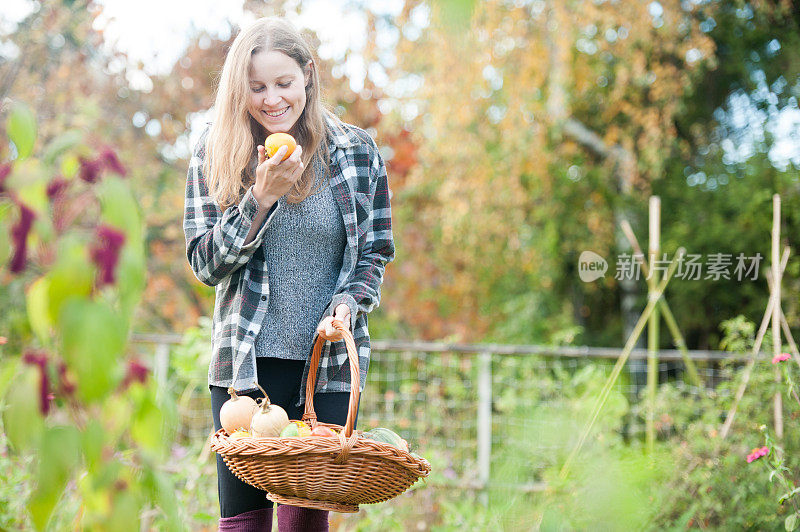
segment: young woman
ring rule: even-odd
[[[187,177],[184,222],[188,261],[198,280],[216,288],[213,321],[213,352],[209,372],[214,427],[220,429],[219,410],[228,397],[228,387],[257,398],[256,381],[265,388],[272,402],[285,408],[291,420],[302,418],[308,362],[316,334],[330,339],[323,352],[313,403],[319,421],[345,425],[350,391],[350,373],[344,342],[331,323],[335,317],[351,327],[358,348],[361,390],[365,384],[370,348],[366,314],[378,305],[385,266],[394,256],[389,195],[385,166],[373,139],[361,129],[341,122],[322,104],[320,78],[312,51],[297,30],[284,20],[264,17],[237,35],[225,59],[214,106],[214,117],[195,147]],[[237,479],[217,455],[220,530],[270,530],[272,521],[272,505],[265,493]],[[280,532],[292,530],[328,530],[328,512],[279,504],[277,514]],[[268,159],[263,144],[267,135],[280,132],[292,134],[299,145],[287,159],[285,146]]]

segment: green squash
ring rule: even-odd
[[[397,434],[386,428],[378,427],[362,434],[365,438],[391,445],[397,448],[402,448],[402,443],[403,439]]]

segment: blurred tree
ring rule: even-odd
[[[402,34],[393,80],[419,86],[404,101],[414,116],[405,122],[419,147],[419,165],[411,168],[396,201],[399,256],[386,300],[392,314],[399,315],[397,305],[410,305],[422,311],[403,315],[422,336],[507,341],[580,341],[614,345],[621,341],[620,287],[614,279],[614,257],[626,249],[614,234],[621,212],[631,219],[644,246],[646,234],[646,198],[654,192],[663,195],[663,249],[671,253],[681,244],[694,253],[755,254],[768,239],[769,210],[761,211],[771,191],[790,190],[779,184],[790,177],[753,159],[749,170],[763,194],[747,194],[745,184],[738,198],[715,189],[713,201],[687,183],[686,164],[709,150],[709,140],[719,136],[719,109],[744,76],[741,66],[725,66],[719,81],[720,64],[745,63],[754,50],[740,44],[742,32],[758,32],[751,45],[783,50],[774,41],[776,31],[785,33],[787,44],[796,40],[796,18],[786,16],[789,3],[671,2],[483,2],[476,5],[468,27],[455,32],[436,3],[410,2],[396,23]],[[763,306],[764,284],[704,280],[681,283],[679,304],[673,304],[678,320],[698,347],[713,347],[717,322],[725,317]],[[580,283],[576,266],[580,252],[589,248],[612,260],[604,282]],[[750,210],[760,224],[737,220],[746,236],[732,244],[731,208]],[[411,31],[414,11],[430,13],[430,25],[420,32]],[[796,59],[783,57],[768,70],[776,74],[793,71]],[[703,212],[715,226],[686,230],[686,223]],[[716,34],[708,17],[719,11],[726,22],[724,33]],[[721,82],[716,98],[705,93],[707,85]],[[757,23],[740,14],[753,12]],[[796,105],[796,99],[786,96],[787,105]]]
[[[781,156],[778,146],[797,141],[797,120],[793,128],[776,136],[775,126],[798,111],[797,100],[800,94],[800,17],[795,1],[714,2],[702,3],[694,13],[701,30],[714,40],[717,58],[713,69],[704,63],[697,82],[681,103],[683,110],[674,120],[681,148],[665,153],[665,176],[653,184],[653,191],[677,208],[665,210],[662,220],[665,230],[664,241],[674,249],[681,242],[693,253],[725,253],[763,256],[762,268],[768,268],[770,259],[771,197],[774,192],[782,193],[782,240],[796,252],[800,243],[797,239],[799,196],[797,169],[800,164],[798,152]],[[720,337],[717,322],[741,313],[755,321],[759,320],[767,301],[766,281],[762,272],[757,282],[741,282],[736,279],[714,281],[673,283],[670,300],[681,309],[683,329],[692,345],[715,348]],[[784,279],[784,307],[790,322],[795,327],[799,325],[796,294],[799,287],[800,260],[793,254]]]
[[[619,203],[642,198],[663,170],[663,146],[674,144],[676,133],[671,122],[680,109],[678,96],[691,86],[698,61],[686,60],[688,49],[713,59],[713,43],[678,2],[666,4],[657,18],[644,3],[583,2],[510,4],[497,1],[476,4],[469,31],[454,32],[439,20],[443,12],[433,3],[432,23],[418,40],[404,39],[398,47],[399,76],[421,75],[421,88],[412,96],[419,109],[410,129],[418,134],[420,165],[410,173],[399,210],[401,249],[409,249],[404,259],[426,263],[417,268],[399,266],[398,295],[388,300],[421,299],[429,313],[416,313],[413,318],[424,336],[455,334],[465,339],[485,336],[506,341],[574,340],[574,323],[586,323],[596,311],[606,323],[596,339],[618,343],[619,327],[609,327],[615,282],[580,286],[575,266],[580,250],[591,249],[606,256],[615,248],[613,214]],[[618,180],[614,164],[627,163],[626,182]]]

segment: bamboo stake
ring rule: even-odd
[[[589,420],[583,430],[576,445],[568,457],[560,472],[560,478],[566,478],[572,462],[582,447],[607,399],[614,384],[634,347],[659,299],[663,293],[676,268],[678,263],[685,253],[685,248],[679,248],[664,277],[655,290],[654,297],[650,299],[631,333],[616,363],[599,396]]]
[[[793,356],[793,360],[800,364],[800,353],[791,333],[788,323],[784,314],[781,311],[781,320],[783,332],[786,338]]]
[[[654,422],[655,418],[655,407],[658,379],[659,316],[658,306],[655,305],[648,321],[647,384],[646,440],[648,452],[652,452],[654,448],[655,432]],[[652,196],[649,201],[649,258],[650,264],[655,264],[660,250],[660,197]],[[648,279],[648,298],[654,297],[654,291],[658,282],[658,273],[657,269],[651,269]]]
[[[743,381],[737,391],[734,402],[729,410],[722,428],[720,432],[721,439],[725,439],[730,429],[740,401],[748,384],[755,361],[757,355],[760,350],[763,339],[770,321],[772,310],[775,302],[771,296],[769,302],[755,341],[752,351],[744,372]]]
[[[773,356],[781,355],[782,348],[780,325],[781,307],[781,285],[782,273],[779,268],[780,256],[779,258],[781,202],[780,196],[776,193],[773,197],[772,257],[772,263],[773,291],[775,295],[775,303],[772,310]],[[783,417],[782,394],[776,390],[774,397],[774,421],[776,437],[780,441],[783,436]],[[781,374],[777,365],[774,369],[776,383],[781,383]]]
[[[790,351],[793,360],[800,366],[800,352],[796,344],[784,313],[781,308],[781,326],[783,333],[783,335],[789,345]],[[781,260],[781,270],[784,271],[789,252],[789,247],[784,248],[784,253]],[[770,291],[773,283],[771,271],[767,271],[767,280]]]
[[[720,432],[720,438],[725,439],[731,428],[740,401],[744,393],[749,382],[754,365],[755,359],[759,352],[772,314],[775,303],[774,291],[770,291],[770,298],[758,332],[756,338],[750,357],[744,371],[743,379],[734,398],[734,402],[729,410]],[[781,272],[785,269],[789,255],[789,249],[786,248],[781,259],[780,268]]]
[[[689,356],[687,347],[683,336],[679,329],[666,299],[662,297],[659,301],[658,306],[663,315],[666,324],[673,339],[673,343],[680,352],[690,380],[695,386],[702,387],[702,382],[694,362]],[[644,274],[649,278],[649,266],[644,257],[642,250],[634,233],[628,221],[623,219],[621,223],[621,227],[624,234],[629,241],[639,261]]]
[[[672,313],[670,308],[665,300],[661,299],[659,302],[659,308],[662,314],[667,327],[671,334],[676,347],[681,353],[687,373],[688,379],[692,384],[698,387],[702,387],[702,382],[700,379],[696,366],[689,356],[687,347],[683,336],[679,329],[676,321]]]

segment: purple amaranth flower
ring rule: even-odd
[[[783,361],[787,360],[791,357],[789,353],[782,353],[775,355],[772,359],[772,364],[776,364]]]
[[[125,235],[121,231],[109,226],[101,225],[97,230],[98,243],[90,250],[92,261],[96,264],[100,271],[100,277],[99,282],[100,286],[115,283],[115,272],[119,258],[119,254],[125,240]]]
[[[756,460],[764,456],[768,455],[770,451],[768,447],[764,446],[759,448],[754,448],[751,452],[747,457],[747,463],[751,463]]]
[[[25,353],[22,359],[24,363],[38,366],[40,374],[40,412],[45,416],[49,413],[51,400],[55,397],[50,393],[49,384],[49,379],[47,373],[47,357],[46,353],[29,351]]]
[[[102,162],[103,167],[116,173],[122,176],[126,176],[127,172],[126,168],[121,163],[115,152],[110,148],[105,148],[101,154],[98,160]]]
[[[0,165],[0,194],[5,193],[5,184],[4,186],[5,181],[10,174],[12,169],[11,163],[6,163],[8,164]]]
[[[88,183],[94,183],[98,181],[103,168],[103,162],[101,159],[89,160],[82,157],[80,159],[80,164],[79,177],[84,181]]]
[[[33,210],[20,202],[20,207],[21,215],[19,221],[11,228],[11,235],[15,250],[9,268],[12,273],[19,273],[24,270],[27,260],[27,238],[32,226],[34,220],[36,216]]]
[[[126,374],[122,383],[122,388],[124,389],[134,382],[145,383],[149,373],[149,369],[142,363],[138,360],[134,359],[128,361],[126,372]]]
[[[60,177],[56,177],[49,183],[46,190],[48,198],[52,201],[60,197],[69,185],[69,181],[66,180]]]

